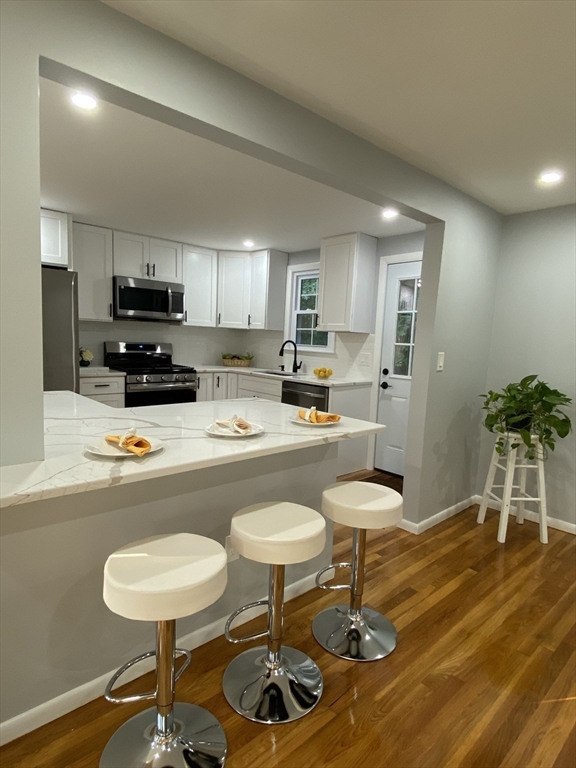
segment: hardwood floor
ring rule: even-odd
[[[177,685],[177,699],[206,706],[220,719],[227,733],[229,748],[228,768],[497,768],[572,768],[576,763],[576,701],[575,678],[576,636],[576,536],[550,529],[548,546],[540,544],[535,523],[510,524],[506,545],[496,543],[498,514],[490,511],[483,527],[476,524],[474,507],[417,536],[398,529],[369,534],[365,602],[385,613],[398,627],[398,649],[385,660],[366,664],[345,662],[323,651],[310,634],[311,619],[321,609],[339,600],[337,595],[314,590],[287,603],[285,641],[312,655],[324,673],[325,689],[319,706],[302,721],[268,728],[243,719],[228,707],[220,691],[223,669],[239,649],[219,638],[194,651],[192,665]],[[6,746],[0,753],[0,765],[7,768],[96,768],[106,741],[120,724],[147,705],[113,706],[100,699]],[[348,559],[350,530],[339,526],[335,535],[335,560]],[[147,690],[151,675],[125,687],[124,691]],[[263,616],[245,627],[250,632],[263,625]]]
[[[374,470],[363,470],[340,476],[337,480],[342,481],[358,481],[369,482],[386,486],[392,488],[402,494],[404,477],[402,476],[382,471],[374,468]]]

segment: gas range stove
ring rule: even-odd
[[[105,342],[105,363],[108,367],[126,372],[126,407],[134,407],[145,405],[165,404],[179,402],[195,402],[198,384],[197,373],[193,367],[179,365],[172,363],[173,348],[170,343]]]

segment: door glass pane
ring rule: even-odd
[[[399,290],[398,309],[400,311],[411,311],[414,307],[415,279],[409,279],[405,280],[401,280]]]
[[[306,345],[311,345],[312,330],[305,330],[297,329],[296,336],[296,340],[297,344]]]
[[[397,316],[396,342],[401,343],[411,343],[412,313],[399,313]]]
[[[394,364],[393,373],[397,375],[409,375],[410,351],[410,345],[395,345],[394,352]]]
[[[297,314],[297,328],[306,328],[308,329],[313,327],[313,322],[314,314]]]

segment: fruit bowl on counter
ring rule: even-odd
[[[243,367],[249,367],[251,364],[254,356],[250,353],[247,353],[243,355],[229,354],[224,354],[222,357],[222,366]]]
[[[320,368],[315,368],[313,371],[314,375],[319,379],[327,379],[331,377],[333,373],[333,369],[322,367]]]

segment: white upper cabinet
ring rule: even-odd
[[[149,253],[149,277],[167,282],[182,283],[182,245],[174,242],[150,238]]]
[[[156,279],[161,281],[177,283],[182,283],[182,245],[172,241],[161,240],[137,234],[114,231],[114,275],[148,279]]]
[[[113,235],[114,253],[114,275],[138,278],[145,278],[150,277],[149,255],[150,249],[150,240],[148,237],[130,233],[126,233],[114,231]]]
[[[353,233],[323,239],[321,244],[319,290],[319,316],[318,329],[326,331],[366,333],[373,332],[376,289],[378,275],[377,242],[376,238],[360,233]]]
[[[45,209],[41,209],[40,213],[41,235],[41,260],[42,264],[57,266],[68,268],[69,264],[69,216],[65,213]]]
[[[283,330],[286,289],[288,254],[273,250],[265,250],[250,253],[250,306],[248,327],[252,329],[269,330]]]
[[[219,327],[243,329],[248,328],[248,316],[250,312],[250,304],[251,254],[244,252],[227,252],[223,251],[218,253],[218,314],[217,323]]]
[[[216,251],[192,246],[183,245],[183,282],[185,286],[185,325],[216,327],[217,321],[218,256]]]
[[[84,224],[73,223],[73,265],[78,274],[78,287],[79,319],[97,321],[112,321],[112,292],[113,258],[112,230]]]

